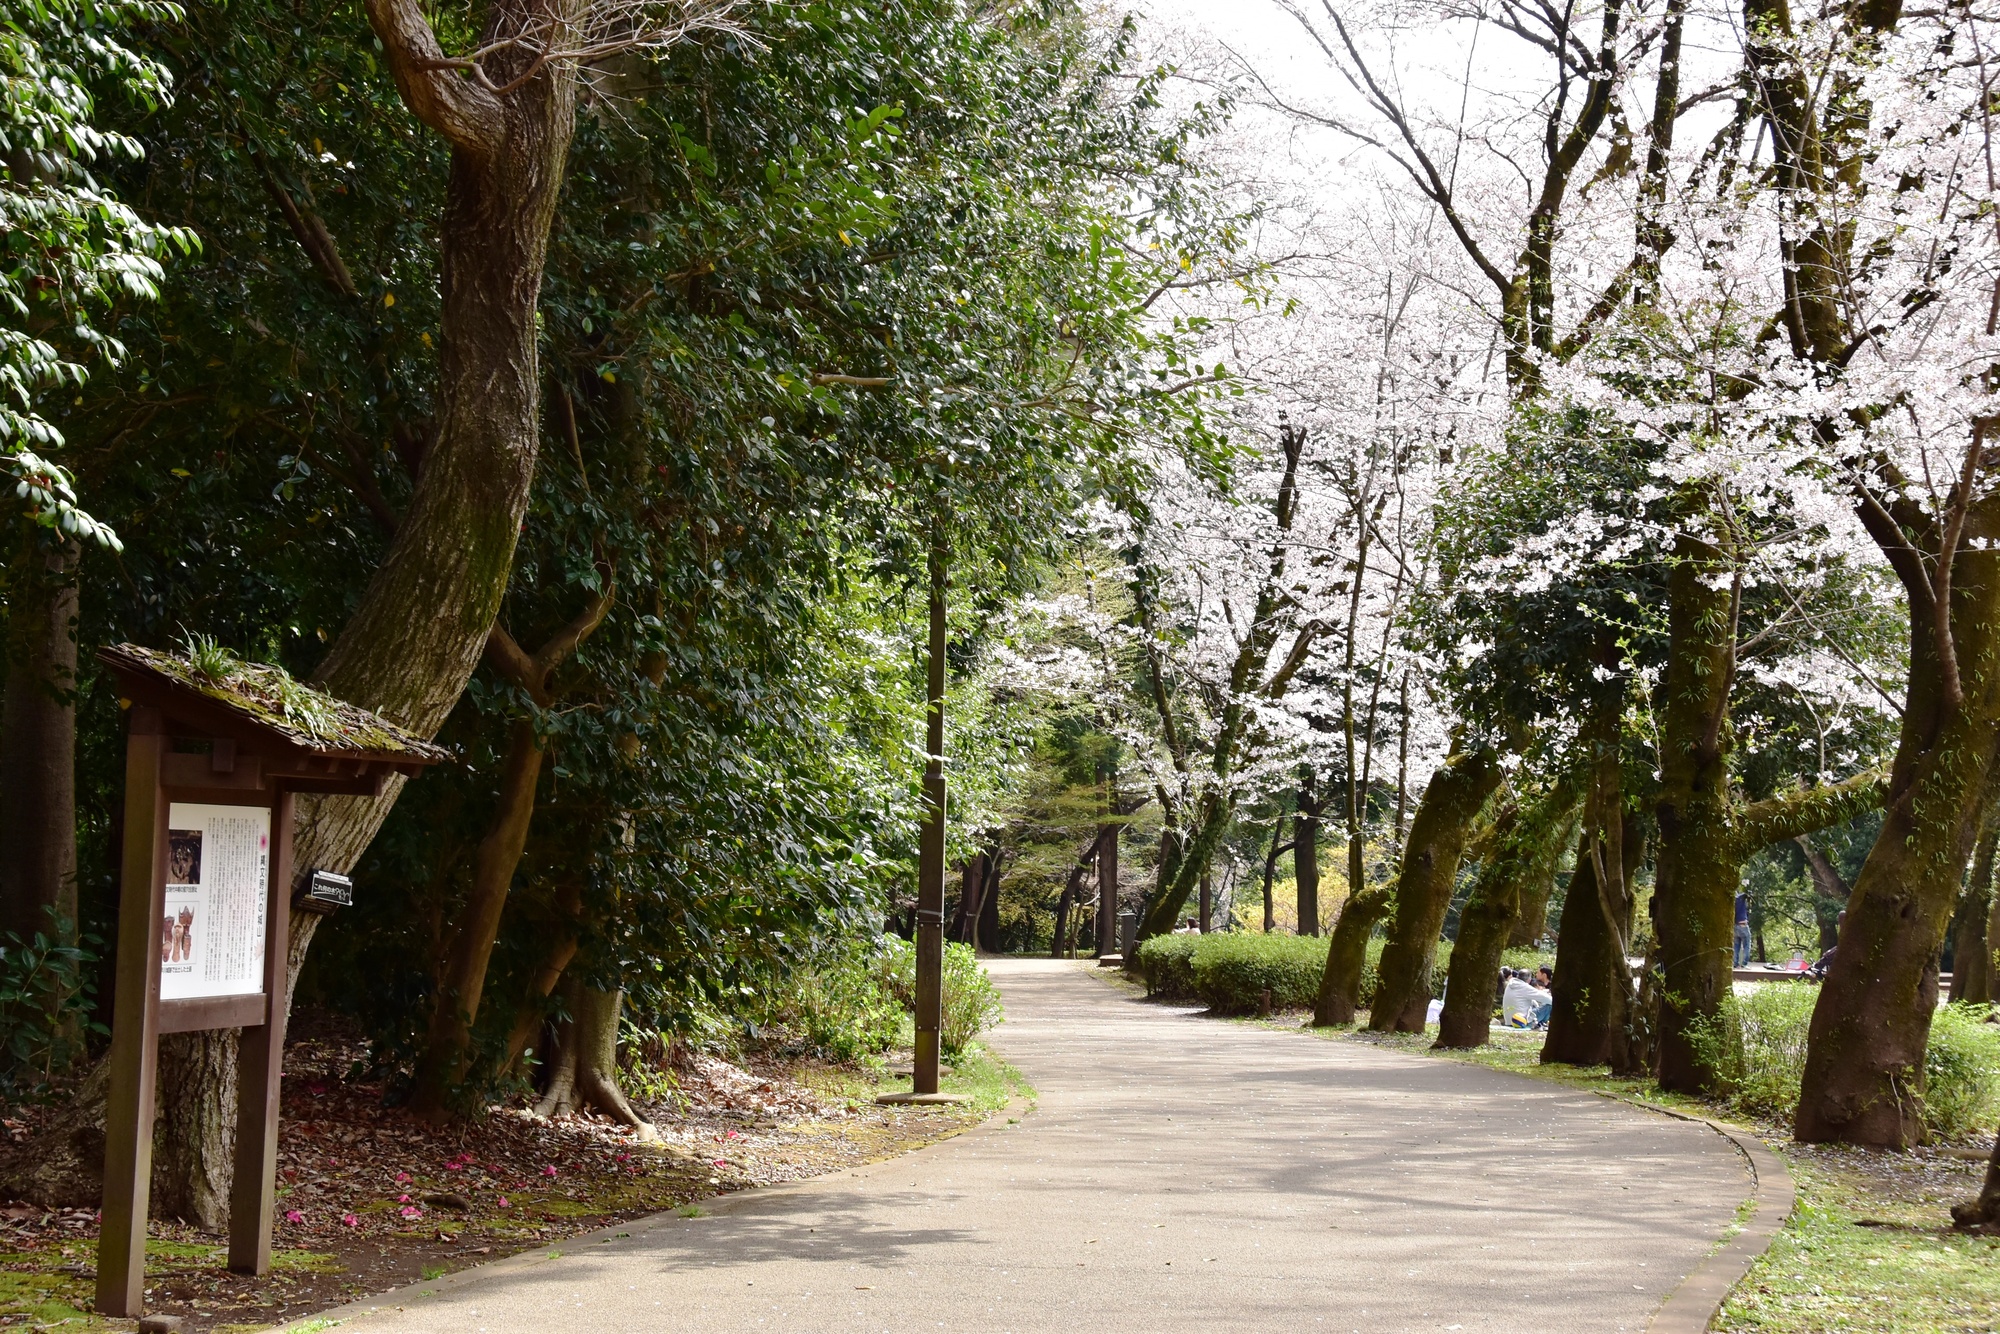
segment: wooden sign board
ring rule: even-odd
[[[276,670],[247,663],[225,676],[204,677],[183,659],[127,645],[101,651],[98,658],[115,673],[128,714],[124,835],[96,1309],[104,1315],[137,1316],[144,1312],[144,1259],[156,1093],[158,1038],[164,1033],[240,1028],[239,1097],[228,1254],[230,1269],[261,1276],[270,1267],[282,1055],[287,1006],[294,794],[302,792],[372,795],[448,755],[374,715],[288,682],[278,700]],[[292,720],[303,697],[319,730],[309,732]]]

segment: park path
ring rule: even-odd
[[[652,1331],[1211,1331],[1637,1331],[1728,1227],[1751,1182],[1738,1150],[1707,1128],[1483,1068],[1195,1017],[1191,1011],[1135,1001],[1072,961],[990,960],[1009,1015],[993,1041],[1038,1089],[1038,1108],[1010,1127],[1003,1119],[924,1151],[828,1177],[723,1198],[698,1220],[668,1215],[617,1229],[618,1236],[518,1258],[364,1304],[343,1330],[574,1334]]]

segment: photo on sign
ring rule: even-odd
[[[164,996],[174,996],[185,980],[189,984],[195,979],[201,960],[199,947],[205,895],[200,884],[169,884],[165,889],[160,945]]]
[[[168,913],[162,920],[161,956],[163,964],[186,963],[193,959],[195,944],[195,909],[190,905],[182,904],[177,911]],[[175,886],[174,889],[193,889],[193,886]]]
[[[192,885],[200,883],[203,835],[202,830],[170,829],[168,833],[168,882],[172,884]]]

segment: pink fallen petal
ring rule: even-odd
[[[360,1224],[360,1220],[357,1215],[351,1213],[343,1214],[342,1221],[343,1225],[352,1228],[358,1228]]]
[[[284,1217],[288,1223],[296,1224],[300,1224],[305,1221],[304,1216],[301,1211],[294,1209],[290,1209],[285,1212]]]

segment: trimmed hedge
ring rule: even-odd
[[[1260,1007],[1262,990],[1271,990],[1273,1008],[1301,1008],[1314,1003],[1323,972],[1328,945],[1328,938],[1242,932],[1162,935],[1141,942],[1137,952],[1137,971],[1146,983],[1148,997],[1172,1000],[1198,1000],[1225,1014],[1253,1013]],[[1385,942],[1379,937],[1369,942],[1361,978],[1359,1004],[1364,1010],[1371,1004],[1377,981],[1377,965]],[[1452,942],[1440,941],[1433,976],[1433,995],[1443,996]]]
[[[1170,934],[1150,938],[1140,943],[1137,953],[1138,970],[1146,984],[1148,997],[1178,1000],[1195,999],[1192,966],[1192,957],[1198,942],[1206,938],[1196,935],[1176,935]]]
[[[1228,933],[1200,937],[1191,959],[1194,994],[1219,1014],[1255,1013],[1260,1007],[1262,992],[1269,990],[1273,1008],[1294,1008],[1311,1005],[1316,997],[1325,964],[1328,942],[1322,937]]]

